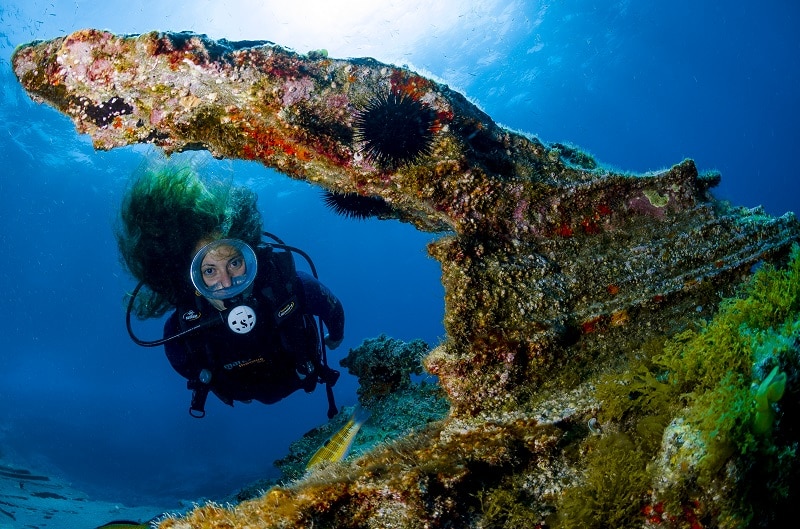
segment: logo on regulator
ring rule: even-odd
[[[256,315],[253,309],[246,305],[241,305],[231,309],[228,315],[227,319],[230,329],[239,334],[245,334],[251,331],[256,322]]]

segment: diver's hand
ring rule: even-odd
[[[331,339],[330,335],[326,333],[324,341],[327,348],[332,350],[338,348],[343,340],[343,338],[336,340]]]

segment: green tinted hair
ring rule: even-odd
[[[256,195],[248,189],[219,183],[204,183],[191,166],[168,166],[146,169],[134,181],[123,198],[116,235],[121,258],[127,270],[147,287],[138,294],[134,310],[139,318],[158,317],[195,292],[189,278],[189,269],[194,250],[200,240],[210,237],[228,237],[241,239],[254,247],[261,241],[262,219],[256,205]]]

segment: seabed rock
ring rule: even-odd
[[[411,376],[422,374],[422,358],[431,348],[421,340],[405,342],[382,335],[376,338],[367,339],[359,346],[351,350],[340,362],[350,373],[358,378],[359,405],[370,411],[370,416],[356,437],[348,458],[353,458],[377,446],[406,435],[426,429],[430,424],[443,419],[448,415],[449,405],[440,386],[430,377]],[[272,482],[263,481],[252,484],[238,492],[234,500],[249,499],[254,496],[253,491],[265,490],[276,483],[297,480],[307,473],[306,469],[313,454],[351,419],[354,409],[345,408],[329,422],[311,430],[290,445],[288,455],[274,463],[281,472],[280,478]]]
[[[443,235],[428,250],[442,264],[447,338],[423,362],[439,379],[452,407],[446,420],[373,450],[347,465],[321,471],[233,507],[203,506],[183,518],[163,521],[162,528],[215,527],[765,527],[778,522],[798,497],[794,453],[800,433],[791,423],[798,409],[796,322],[800,301],[787,301],[774,284],[797,295],[796,259],[784,278],[769,263],[782,267],[800,231],[794,214],[776,217],[719,202],[709,193],[721,176],[699,173],[691,159],[659,172],[637,175],[610,172],[581,150],[504,129],[459,93],[411,71],[368,59],[335,60],[318,53],[298,54],[268,42],[235,43],[188,33],[157,33],[129,36],[87,29],[61,38],[21,46],[13,56],[14,71],[31,97],[63,111],[101,150],[143,142],[158,145],[167,153],[204,148],[217,157],[253,160],[338,194],[383,199],[391,216]],[[786,391],[776,400],[748,396],[778,365]],[[718,306],[722,297],[735,296],[763,304],[741,321]],[[751,288],[736,293],[758,263],[765,264]]]

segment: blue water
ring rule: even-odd
[[[276,474],[271,462],[284,455],[290,442],[327,418],[324,392],[300,393],[276,405],[223,406],[211,397],[206,419],[194,420],[187,413],[189,392],[158,349],[141,349],[130,342],[125,331],[122,294],[134,285],[119,264],[112,229],[121,195],[131,174],[159,152],[146,146],[96,153],[87,138],[76,135],[71,122],[48,107],[35,104],[22,92],[8,66],[14,46],[36,39],[50,39],[86,26],[133,34],[153,30],[190,30],[225,39],[268,39],[301,51],[326,47],[332,57],[367,56],[409,66],[462,91],[502,125],[535,134],[545,142],[566,141],[582,147],[613,168],[640,172],[664,168],[691,156],[702,170],[719,170],[724,178],[715,195],[747,207],[762,205],[771,215],[800,210],[796,168],[800,82],[800,4],[789,0],[706,2],[489,1],[411,2],[345,9],[354,2],[291,2],[306,9],[299,15],[277,1],[117,2],[1,0],[0,9],[0,236],[3,278],[0,293],[0,458],[64,477],[97,498],[130,503],[219,497],[254,479]],[[348,315],[343,347],[331,354],[333,365],[350,348],[382,333],[405,340],[421,338],[434,345],[443,337],[443,305],[438,263],[425,256],[425,244],[434,237],[397,222],[354,222],[332,215],[321,203],[318,190],[252,163],[221,161],[196,153],[187,155],[205,171],[225,175],[258,191],[267,229],[311,254],[323,281],[341,297]],[[354,379],[345,375],[336,388],[342,406],[356,402]],[[138,325],[141,335],[157,337],[159,322]]]

